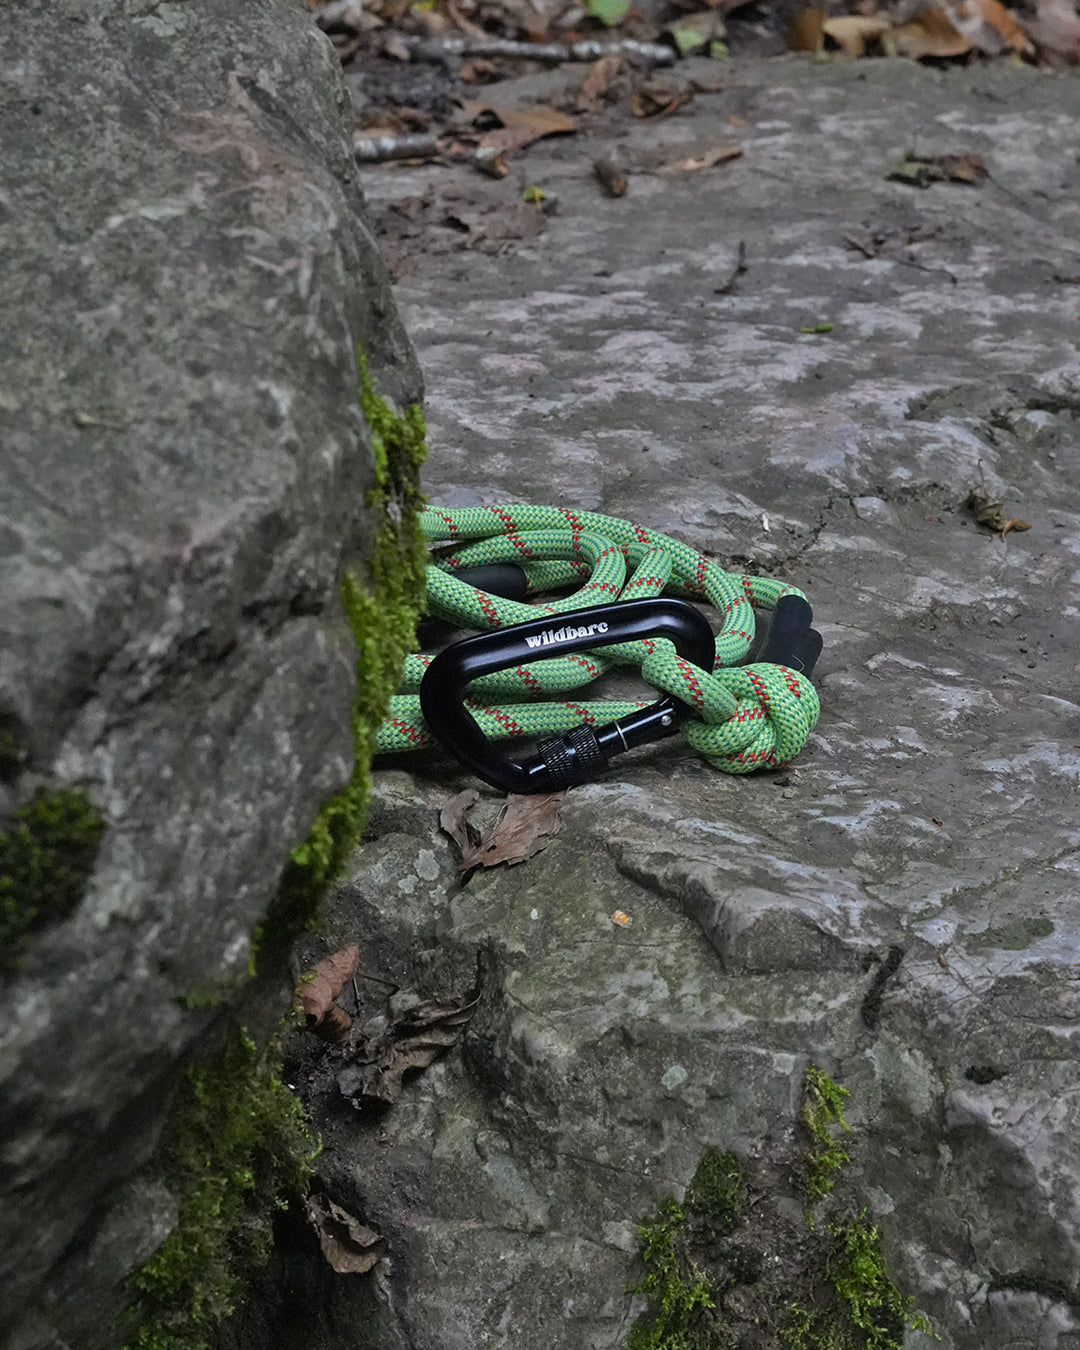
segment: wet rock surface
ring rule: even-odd
[[[130,1276],[176,1224],[176,1199],[141,1170],[152,1153],[178,1069],[247,985],[253,932],[272,899],[290,849],[302,841],[322,803],[351,781],[355,651],[337,592],[345,565],[364,563],[374,531],[363,497],[375,474],[372,444],[358,407],[356,343],[363,343],[383,394],[417,399],[420,377],[366,223],[343,117],[345,94],[330,47],[289,3],[6,5],[0,15],[0,251],[5,263],[0,351],[0,873],[28,852],[18,812],[58,791],[81,793],[105,825],[61,912],[33,912],[26,890],[41,877],[3,876],[0,1010],[0,1343],[15,1348],[115,1345]]]
[[[1080,1004],[1080,720],[1073,659],[1080,573],[1078,82],[1008,67],[939,72],[893,62],[821,65],[798,61],[732,67],[682,115],[623,135],[620,151],[736,139],[742,159],[675,180],[634,174],[627,198],[602,197],[588,164],[608,143],[535,146],[517,178],[492,185],[438,168],[374,170],[366,180],[377,211],[405,198],[457,193],[515,206],[527,181],[559,198],[543,235],[495,252],[414,233],[397,293],[426,373],[432,453],[426,489],[440,506],[547,501],[628,517],[686,540],[734,570],[780,574],[808,591],[827,645],[818,667],[822,719],[794,769],[740,780],[718,775],[677,741],[636,752],[566,800],[562,834],[529,863],[458,879],[436,809],[471,780],[439,756],[383,766],[368,836],[312,956],[356,940],[367,972],[428,994],[468,988],[477,951],[486,967],[482,1004],[460,1047],[413,1081],[386,1115],[358,1114],[334,1082],[347,1052],[303,1047],[292,1068],[323,1129],[322,1181],[333,1198],[389,1238],[390,1254],[370,1278],[334,1276],[299,1236],[278,1258],[284,1309],[259,1299],[232,1331],[253,1347],[288,1329],[294,1345],[449,1350],[488,1346],[616,1350],[638,1315],[635,1220],[687,1185],[705,1149],[721,1147],[770,1172],[780,1205],[797,1206],[803,1076],[814,1062],[850,1090],[851,1159],[837,1194],[880,1226],[892,1276],[931,1318],[944,1350],[1063,1350],[1080,1345],[1080,1159],[1074,1125]],[[913,144],[921,154],[978,153],[991,177],[915,190],[885,177]],[[1002,538],[975,524],[963,502],[977,484],[1032,527]],[[360,1023],[383,1006],[382,987],[361,982]],[[773,1344],[733,1313],[733,1345]],[[739,243],[749,266],[726,294]]]

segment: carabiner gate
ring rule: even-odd
[[[535,756],[517,763],[486,737],[464,703],[464,689],[471,680],[527,662],[651,637],[671,640],[680,656],[706,670],[713,669],[714,639],[707,619],[689,603],[663,596],[578,609],[507,627],[452,643],[431,661],[419,688],[423,719],[442,744],[486,782],[504,791],[522,794],[553,791],[592,779],[614,755],[670,734],[692,709],[668,695],[635,713],[597,728],[584,724],[568,732],[538,740]]]

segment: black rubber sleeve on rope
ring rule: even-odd
[[[823,641],[821,634],[812,628],[813,614],[810,604],[800,596],[786,595],[778,601],[773,612],[772,622],[766,641],[756,661],[786,666],[809,678],[822,649]]]
[[[475,588],[508,600],[521,602],[526,599],[528,592],[528,581],[524,570],[514,563],[494,563],[456,571],[451,574],[457,579]]]
[[[486,782],[504,791],[524,794],[554,791],[595,777],[613,755],[668,735],[693,710],[670,696],[617,721],[595,728],[587,724],[538,742],[535,756],[522,762],[514,761],[484,735],[464,702],[466,685],[482,676],[538,660],[645,638],[670,639],[680,656],[709,672],[714,666],[715,641],[707,619],[690,604],[665,596],[598,606],[551,615],[465,639],[446,648],[431,661],[420,687],[421,708],[427,725],[445,747]]]

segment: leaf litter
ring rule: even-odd
[[[406,1073],[424,1069],[457,1043],[477,1010],[482,992],[482,970],[478,956],[475,984],[466,993],[456,997],[423,999],[414,991],[401,991],[390,998],[386,1013],[366,1024],[351,1053],[349,1063],[336,1074],[336,1082],[340,1092],[358,1107],[374,1104],[391,1105],[401,1097]]]
[[[296,1002],[305,1019],[307,1028],[323,1039],[334,1044],[340,1044],[346,1039],[352,1024],[351,1016],[335,1002],[346,982],[354,976],[360,964],[360,954],[358,945],[349,945],[319,962],[302,976],[295,993]]]
[[[310,1195],[305,1204],[305,1213],[316,1233],[324,1256],[332,1268],[339,1273],[367,1273],[387,1254],[388,1244],[382,1236],[358,1220],[324,1194]]]
[[[481,831],[467,818],[481,797],[475,789],[467,789],[447,802],[440,812],[439,826],[453,841],[459,854],[458,869],[466,875],[478,867],[490,867],[505,863],[511,865],[524,861],[547,846],[561,827],[561,809],[567,790],[547,794],[509,795],[494,821]]]

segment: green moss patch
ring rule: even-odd
[[[841,1108],[849,1094],[813,1065],[808,1071],[799,1122],[803,1139],[793,1158],[789,1144],[769,1143],[752,1171],[731,1154],[715,1148],[705,1153],[681,1203],[671,1198],[638,1226],[644,1276],[632,1291],[647,1298],[649,1304],[628,1335],[624,1350],[739,1350],[751,1344],[764,1350],[901,1350],[907,1326],[931,1334],[929,1324],[887,1274],[879,1230],[861,1213],[840,1205],[833,1194],[849,1155],[835,1142],[837,1133],[850,1133]],[[798,1181],[802,1195],[791,1192],[791,1181]],[[814,1205],[824,1223],[813,1223]]]
[[[68,788],[40,792],[16,812],[7,828],[0,832],[0,973],[9,973],[18,966],[36,932],[70,914],[81,900],[94,866],[105,825],[101,812],[81,793]]]
[[[302,1106],[274,1073],[275,1047],[261,1053],[246,1035],[236,1031],[216,1058],[190,1068],[182,1084],[163,1137],[158,1160],[165,1181],[181,1199],[178,1225],[135,1279],[136,1300],[131,1315],[137,1327],[124,1350],[205,1350],[209,1329],[231,1311],[242,1276],[269,1256],[272,1215],[305,1188],[315,1153]]]
[[[415,630],[424,602],[427,556],[417,518],[424,501],[419,489],[419,471],[426,457],[425,424],[418,404],[399,414],[376,393],[362,351],[358,355],[360,404],[372,439],[375,474],[366,501],[379,522],[364,581],[351,571],[344,578],[341,595],[357,650],[357,689],[352,715],[354,771],[348,788],[324,804],[306,840],[291,852],[278,893],[254,936],[256,947],[287,945],[315,924],[322,898],[360,840],[370,789],[370,767],[378,727],[386,716],[389,700],[399,687],[405,655],[415,647]]]

